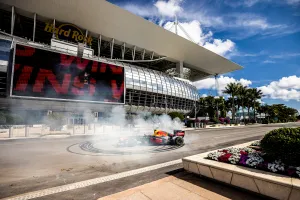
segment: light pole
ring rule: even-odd
[[[217,119],[219,119],[219,113],[218,106],[218,102],[219,96],[216,96],[214,97],[216,101],[217,111]]]

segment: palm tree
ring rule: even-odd
[[[252,88],[251,91],[252,96],[253,100],[252,98],[253,101],[252,104],[253,108],[252,106],[254,113],[254,119],[256,122],[256,107],[257,103],[256,105],[257,100],[261,99],[263,96],[263,95],[262,91],[256,88]]]
[[[244,102],[246,106],[244,107],[247,107],[248,120],[250,120],[250,108],[252,107],[253,103],[253,95],[252,90],[253,89],[250,88],[246,89],[245,93],[245,97]]]
[[[264,112],[263,111],[261,103],[257,108],[257,111],[260,116],[260,122],[262,119],[262,115],[260,115]]]
[[[218,105],[220,113],[220,117],[221,117],[225,118],[226,116],[226,110],[225,99],[222,97],[221,96],[218,100]]]
[[[254,113],[254,118],[256,124],[256,112],[260,107],[260,102],[256,101],[255,101],[253,105]]]
[[[231,95],[232,99],[232,119],[235,119],[235,110],[234,112],[235,102],[234,104],[235,97],[238,93],[239,89],[242,85],[239,83],[230,83],[224,88],[226,89],[222,91],[226,94],[227,94]]]
[[[241,107],[242,107],[243,119],[245,122],[245,115],[244,111],[245,107],[244,103],[246,99],[247,95],[247,90],[248,90],[247,86],[243,86],[239,88],[238,97],[238,98],[240,102]]]

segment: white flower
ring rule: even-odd
[[[217,160],[218,162],[218,158],[226,153],[222,152],[216,151],[217,152],[212,152],[207,155],[207,158],[214,160]]]
[[[254,142],[249,146],[260,146],[261,142],[260,141],[256,141]]]
[[[300,167],[296,167],[296,172],[299,177],[300,177]]]
[[[282,171],[284,171],[284,164],[280,161],[282,160],[276,160],[272,163],[268,163],[268,169],[273,172]]]
[[[257,165],[263,163],[264,161],[264,160],[260,155],[259,153],[255,152],[251,153],[249,153],[248,156],[249,157],[246,162],[246,164],[252,167],[255,167],[255,169]]]
[[[230,163],[235,164],[237,164],[239,162],[241,155],[240,153],[234,153],[236,154],[232,154],[229,158],[230,159],[228,159]]]

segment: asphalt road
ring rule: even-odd
[[[187,156],[199,153],[261,138],[265,134],[269,131],[284,125],[271,125],[260,127],[232,128],[227,129],[186,131],[185,144],[182,148],[176,148],[168,146],[156,146],[146,147],[142,146],[130,148],[121,148],[117,149],[112,146],[117,142],[113,139],[106,139],[99,136],[91,137],[76,137],[49,139],[31,140],[0,141],[0,198],[21,194],[28,192],[71,183],[108,175],[156,164],[178,159]],[[112,186],[106,189],[105,195],[116,192],[116,187]],[[290,124],[285,126],[299,126],[299,124]],[[120,152],[127,152],[125,155]]]

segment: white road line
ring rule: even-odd
[[[159,164],[142,168],[129,171],[111,175],[88,180],[74,183],[61,186],[55,187],[50,188],[22,194],[10,197],[5,198],[2,200],[24,200],[36,198],[45,196],[58,193],[72,190],[86,187],[97,184],[115,180],[143,173],[169,166],[182,163],[182,159],[177,159],[179,160],[174,160],[172,161]]]

